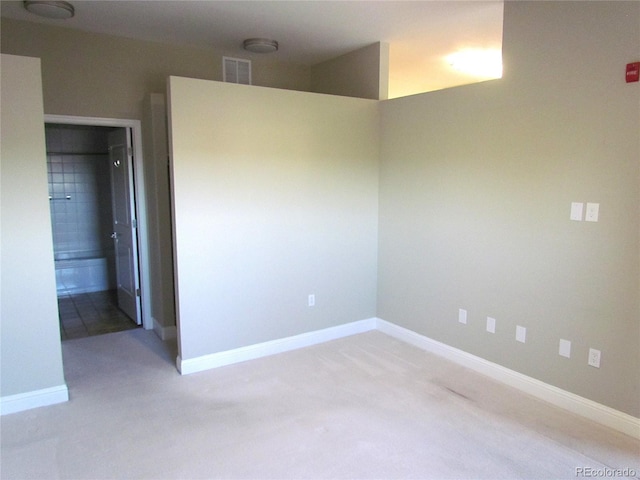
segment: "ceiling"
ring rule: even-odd
[[[461,49],[501,49],[503,0],[454,0],[406,1],[384,0],[358,1],[313,1],[291,0],[280,1],[162,0],[125,0],[113,1],[93,0],[71,1],[75,8],[75,16],[67,20],[43,19],[27,12],[20,1],[1,0],[0,14],[4,17],[145,40],[220,49],[228,55],[251,57],[240,47],[245,38],[262,37],[277,40],[280,46],[278,52],[266,55],[277,61],[311,66],[379,41],[390,44],[390,98],[489,79],[481,76],[463,74],[451,68],[445,57]]]

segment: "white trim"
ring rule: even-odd
[[[376,328],[381,332],[429,352],[438,355],[547,402],[581,416],[636,438],[640,439],[640,419],[535,379],[445,344],[381,319],[376,319]]]
[[[153,322],[153,329],[157,336],[163,341],[170,340],[177,338],[177,328],[175,325],[169,326],[164,326],[156,319],[152,316]]]
[[[0,415],[5,415],[19,412],[35,408],[42,407],[69,401],[68,387],[64,384],[58,386],[24,393],[0,397]]]
[[[379,318],[371,318],[334,327],[221,352],[184,360],[177,356],[177,368],[184,375],[264,357],[322,343],[372,330],[376,330],[409,344],[447,359],[481,374],[575,414],[636,438],[640,439],[640,419],[551,385],[432,339]]]
[[[177,367],[180,373],[184,375],[232,364],[264,357],[314,345],[376,329],[376,318],[371,318],[324,329],[244,347],[184,360],[177,356]]]
[[[136,191],[136,212],[138,227],[138,251],[140,264],[141,313],[143,326],[146,329],[153,329],[154,325],[151,315],[151,306],[149,244],[147,228],[147,215],[144,168],[141,121],[133,119],[120,119],[97,117],[88,117],[44,114],[44,123],[53,123],[64,124],[131,128],[133,132],[133,141],[134,159],[133,163],[134,173],[134,187]]]

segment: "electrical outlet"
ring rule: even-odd
[[[314,294],[310,294],[308,297],[308,306],[311,307],[315,306],[315,296]]]
[[[496,325],[496,319],[491,317],[487,317],[487,321],[486,328],[487,332],[491,333],[495,333]]]
[[[596,368],[600,368],[601,352],[598,350],[591,348],[589,349],[588,364],[588,365],[592,366]]]
[[[592,222],[596,222],[598,221],[599,209],[599,203],[587,203],[586,206],[585,221]]]
[[[463,324],[467,324],[467,311],[463,309],[459,309],[459,314],[458,321]]]
[[[521,326],[517,326],[516,329],[516,339],[518,342],[525,343],[526,341],[526,328]]]

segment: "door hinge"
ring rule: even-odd
[[[135,219],[132,219],[132,228],[136,229],[137,227],[137,219],[133,218]]]
[[[131,147],[127,147],[127,155],[129,156],[133,156],[133,151]]]
[[[137,288],[136,291],[136,296],[139,297],[141,296],[141,292],[139,288]]]

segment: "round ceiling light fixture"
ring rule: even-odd
[[[47,1],[25,0],[23,3],[25,9],[31,13],[44,17],[54,19],[67,19],[73,17],[75,13],[74,6],[65,1]]]
[[[261,38],[253,38],[244,40],[243,45],[244,49],[254,53],[271,53],[277,51],[279,47],[278,42],[273,40]]]

